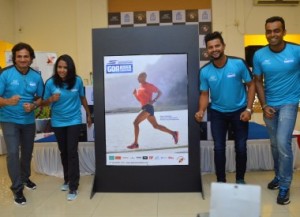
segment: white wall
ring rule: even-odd
[[[226,44],[226,50],[227,54],[243,57],[244,59],[244,34],[264,34],[264,27],[265,21],[268,17],[275,16],[281,16],[286,20],[286,25],[287,33],[294,34],[300,34],[300,26],[299,22],[300,18],[300,6],[254,6],[253,0],[212,0],[212,10],[213,14],[212,18],[213,24],[213,31],[222,31]]]
[[[14,2],[10,0],[0,0],[0,40],[3,41],[13,42],[14,34]]]
[[[0,0],[0,6],[1,10],[0,17],[0,40],[8,41],[14,44],[21,41],[28,43],[37,51],[48,51],[55,52],[59,55],[67,53],[73,57],[76,63],[78,74],[89,84],[90,73],[92,70],[92,28],[102,28],[107,27],[107,0],[25,0]]]
[[[92,71],[92,29],[97,28],[107,28],[107,0],[89,0],[91,1],[83,0],[76,0],[77,4],[77,10],[76,8],[77,14],[77,51],[78,57],[77,64],[78,72],[84,75],[85,82],[87,84],[91,84],[90,75]]]

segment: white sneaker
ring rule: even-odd
[[[68,201],[72,201],[76,199],[78,195],[78,191],[76,190],[74,191],[69,191],[68,196],[67,194],[67,199]]]
[[[68,191],[69,189],[69,185],[67,184],[63,184],[60,189],[62,190],[60,191]]]

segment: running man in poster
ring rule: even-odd
[[[178,143],[179,135],[178,131],[173,131],[162,125],[158,124],[154,115],[154,109],[153,105],[158,99],[161,95],[162,94],[160,90],[154,85],[146,81],[147,75],[145,72],[141,72],[138,76],[138,82],[140,83],[140,87],[138,89],[134,89],[133,94],[136,98],[141,104],[142,108],[142,110],[138,115],[134,121],[133,126],[134,124],[134,142],[130,145],[126,147],[129,149],[138,149],[139,147],[138,141],[139,131],[139,124],[145,120],[147,119],[153,127],[155,129],[157,129],[166,133],[168,133],[173,137],[175,145],[176,144]],[[157,94],[156,95],[153,99],[153,93]]]

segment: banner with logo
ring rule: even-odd
[[[140,55],[104,56],[104,75],[105,83],[104,90],[105,94],[106,164],[117,166],[145,166],[168,165],[188,165],[188,129],[187,70],[187,54],[159,54],[155,55]],[[140,76],[145,76],[146,85],[140,82]]]

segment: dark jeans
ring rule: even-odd
[[[246,109],[244,108],[237,111],[233,112],[224,113],[211,109],[211,129],[212,135],[214,142],[214,158],[217,180],[219,182],[226,182],[225,166],[226,164],[226,136],[230,126],[233,131],[235,144],[236,162],[236,180],[244,179],[244,175],[246,170],[247,158],[247,149],[248,129],[249,123],[240,120],[240,114]]]
[[[79,185],[80,173],[79,164],[78,147],[79,137],[81,126],[82,125],[71,125],[73,126],[61,127],[53,127],[53,130],[55,134],[60,152],[61,160],[63,168],[64,177],[64,181],[65,183],[69,183],[69,188],[72,192],[72,190],[77,190]]]
[[[12,183],[11,190],[15,193],[24,189],[23,183],[27,181],[31,174],[31,163],[33,148],[35,133],[35,124],[18,124],[14,123],[2,122],[1,125],[2,130],[7,149],[7,165],[8,173]]]

